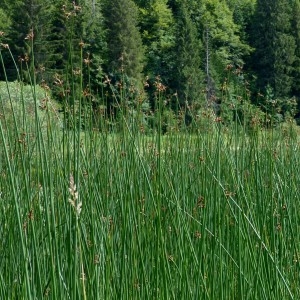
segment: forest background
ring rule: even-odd
[[[76,105],[76,97],[68,97],[70,89],[80,98],[85,106],[91,108],[95,116],[101,114],[110,119],[112,125],[116,121],[121,97],[123,104],[131,114],[142,110],[143,130],[153,128],[155,121],[154,113],[157,105],[158,93],[163,94],[164,106],[163,118],[166,132],[179,117],[185,125],[190,125],[195,116],[199,118],[209,110],[225,124],[230,123],[237,115],[247,126],[257,121],[265,126],[277,124],[291,117],[298,121],[299,116],[300,76],[300,1],[296,0],[139,0],[88,0],[74,1],[54,0],[50,1],[32,0],[15,1],[1,0],[0,13],[1,44],[4,66],[0,73],[0,79],[14,81],[20,76],[22,81],[29,82],[34,77],[37,83],[50,88],[53,96],[62,107],[61,112],[69,105]],[[252,113],[244,114],[245,105]],[[224,93],[229,93],[231,97],[223,97]]]

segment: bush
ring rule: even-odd
[[[4,121],[4,128],[11,128],[11,126],[19,125],[26,126],[27,129],[32,128],[36,121],[36,113],[40,123],[41,128],[44,129],[47,124],[47,118],[56,118],[58,121],[53,123],[60,126],[62,125],[58,112],[57,114],[58,106],[55,101],[52,101],[50,96],[47,91],[40,86],[35,86],[35,87],[18,82],[0,82],[0,95],[1,102],[0,109],[0,113]]]

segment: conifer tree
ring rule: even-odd
[[[47,52],[47,46],[45,42],[46,37],[49,31],[50,4],[40,0],[21,0],[13,2],[5,2],[5,10],[8,14],[12,25],[8,31],[9,36],[8,41],[11,50],[14,56],[15,61],[22,60],[28,60],[32,66],[31,72],[36,71],[41,66],[43,66],[46,60]],[[8,56],[6,60],[6,69],[10,79],[16,79],[17,76],[13,61]],[[25,71],[25,80],[29,80],[28,74]],[[33,55],[34,53],[34,66],[32,61]]]
[[[83,48],[83,1],[73,1],[72,3],[61,0],[55,0],[52,9],[50,32],[47,37],[46,42],[48,46],[48,57],[47,64],[48,78],[49,82],[53,83],[53,87],[52,91],[57,100],[65,102],[66,98],[65,90],[72,91],[72,97],[68,97],[69,104],[73,104],[75,98],[78,99],[81,93],[80,78],[82,63],[81,52]],[[55,84],[59,81],[64,82],[63,86]]]
[[[50,26],[49,33],[46,39],[46,42],[48,46],[48,55],[46,64],[47,76],[46,80],[51,81],[55,74],[63,74],[66,67],[66,64],[68,57],[67,51],[68,47],[67,40],[67,36],[66,15],[65,17],[66,10],[63,0],[56,0],[54,4],[52,5],[51,10]]]
[[[201,51],[203,51],[203,46],[201,42],[198,38],[196,29],[190,17],[185,1],[182,1],[177,8],[176,17],[177,28],[176,35],[176,70],[174,74],[174,83],[176,84],[173,88],[177,91],[178,97],[181,104],[187,103],[190,105],[200,101],[201,95],[201,91],[203,88],[203,60],[201,57]]]
[[[142,102],[143,80],[144,56],[144,49],[141,36],[138,25],[138,6],[131,0],[117,0],[113,1],[107,0],[103,0],[103,6],[104,28],[105,31],[107,50],[104,58],[103,71],[109,79],[104,81],[104,86],[106,95],[104,104],[106,108],[107,114],[115,120],[119,120],[119,107],[122,106],[122,112],[127,112],[131,114],[136,113],[136,110]],[[138,97],[141,101],[136,101]]]
[[[239,26],[239,35],[242,41],[247,42],[248,40],[249,28],[251,21],[251,19],[253,16],[255,8],[256,0],[226,0],[228,7],[232,13],[234,22]]]
[[[105,53],[107,50],[107,45],[105,39],[104,20],[102,12],[102,0],[86,0],[83,6],[83,39],[86,44],[85,49],[84,57],[84,61],[86,65],[89,72],[87,80],[89,82],[94,93],[98,94],[99,90],[104,74],[103,70],[103,66],[105,62]]]
[[[295,0],[293,6],[293,11],[292,26],[293,36],[294,34],[296,48],[295,49],[295,59],[293,65],[293,73],[292,71],[293,78],[293,82],[292,89],[293,95],[297,96],[299,100],[300,94],[300,2],[299,0]]]
[[[257,87],[264,91],[267,86],[272,89],[274,93],[274,97],[286,97],[290,95],[292,88],[293,80],[292,71],[292,67],[295,60],[295,39],[292,32],[291,25],[292,7],[289,0],[275,0],[271,1],[265,0],[258,0],[253,23],[252,39],[252,44],[256,50],[253,56],[252,66],[257,76]]]
[[[106,1],[104,7],[105,26],[107,31],[107,47],[108,45],[106,72],[116,75],[122,73],[126,75],[130,78],[138,82],[142,82],[143,61],[144,51],[141,37],[138,26],[138,8],[132,0],[117,0],[113,1]]]
[[[146,89],[152,109],[154,109],[156,105],[156,96],[157,92],[156,85],[158,78],[163,85],[167,87],[165,93],[168,94],[172,91],[169,87],[173,85],[175,65],[175,21],[172,10],[168,5],[168,0],[155,0],[151,1],[135,1],[138,3],[140,12],[139,17],[139,22],[144,48],[145,46],[145,65],[144,72],[148,79],[149,84]]]

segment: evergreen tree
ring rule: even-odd
[[[50,28],[49,33],[46,39],[46,42],[48,46],[48,54],[47,61],[45,66],[47,71],[46,76],[46,81],[52,81],[55,74],[62,75],[66,67],[66,63],[68,59],[68,50],[67,36],[66,15],[65,17],[66,10],[63,0],[56,0],[54,4],[52,5],[51,10]]]
[[[300,2],[299,0],[295,0],[293,6],[293,11],[292,26],[292,30],[295,40],[295,46],[296,44],[295,51],[295,58],[293,66],[293,70],[292,74],[293,78],[293,83],[292,87],[293,95],[298,96],[296,97],[300,98]]]
[[[144,72],[147,76],[149,85],[148,84],[146,90],[148,94],[151,106],[154,110],[155,104],[157,91],[156,86],[158,77],[161,83],[169,88],[165,92],[167,95],[171,91],[169,87],[173,85],[175,66],[175,20],[172,11],[169,7],[166,0],[155,0],[151,1],[138,1],[140,10],[139,21],[143,43],[145,47],[145,65]]]
[[[177,92],[179,100],[181,104],[187,103],[190,105],[200,101],[201,91],[203,88],[203,73],[201,70],[203,67],[201,55],[201,51],[203,51],[203,47],[201,42],[197,37],[197,31],[190,17],[185,1],[182,1],[177,8],[176,23],[177,23],[176,40],[176,71],[174,74],[174,80],[175,86],[173,87]]]
[[[102,4],[101,0],[86,0],[83,9],[83,39],[86,44],[84,61],[86,65],[88,70],[87,79],[89,82],[94,93],[98,94],[100,86],[101,86],[104,73],[103,70],[103,66],[105,62],[104,57],[107,50],[107,45],[105,40],[104,19],[102,13]]]
[[[137,108],[140,108],[140,104],[145,102],[142,95],[143,87],[144,50],[141,36],[138,25],[138,6],[131,0],[118,0],[112,1],[108,0],[104,0],[103,5],[104,28],[106,37],[107,49],[106,55],[104,58],[105,62],[103,66],[104,73],[108,76],[108,80],[104,80],[106,109],[108,115],[118,121],[119,111],[118,107],[122,106],[122,112],[127,112],[131,114],[135,114]]]
[[[280,97],[286,97],[290,95],[293,83],[292,68],[295,58],[295,39],[292,32],[291,27],[292,6],[289,0],[275,0],[271,1],[265,0],[258,0],[254,17],[253,23],[252,40],[252,44],[256,50],[253,56],[252,66],[257,76],[257,88],[263,90],[268,86],[273,90],[275,98]]]
[[[47,38],[46,42],[48,45],[48,58],[47,62],[48,80],[53,83],[53,94],[57,99],[57,100],[65,102],[67,93],[65,91],[72,92],[72,97],[67,97],[69,104],[73,104],[74,100],[80,98],[81,88],[80,84],[82,68],[82,60],[81,53],[83,49],[83,12],[82,3],[78,1],[76,2],[68,3],[63,0],[55,0],[53,7],[51,18],[51,31]],[[60,81],[64,83],[63,85],[56,83]]]
[[[107,43],[108,49],[106,71],[114,75],[120,75],[121,73],[126,75],[137,82],[141,82],[142,78],[144,51],[141,37],[138,26],[138,8],[132,0],[116,0],[114,1],[109,1],[105,2],[104,9],[105,25],[107,32]]]
[[[242,41],[247,42],[248,42],[249,34],[249,27],[254,13],[256,2],[256,0],[226,0],[228,7],[232,13],[234,22],[239,26],[239,35]]]
[[[46,60],[47,52],[47,46],[45,42],[46,37],[49,31],[50,4],[40,0],[20,0],[18,1],[10,2],[6,1],[4,7],[11,21],[12,26],[10,28],[8,32],[8,41],[11,50],[14,56],[15,61],[21,60],[31,62],[27,64],[31,66],[31,75],[42,66],[43,66]],[[16,79],[17,75],[13,62],[8,55],[6,58],[6,69],[10,80],[11,79]],[[29,80],[28,73],[25,71],[23,75],[25,75],[25,80]],[[32,60],[34,54],[34,65]]]
[[[8,65],[7,62],[11,59],[9,53],[10,52],[6,49],[8,41],[9,35],[9,29],[11,25],[11,20],[7,11],[6,7],[4,5],[4,8],[0,8],[0,37],[1,49],[5,50],[0,52],[2,53],[1,54],[4,59],[6,66]],[[2,71],[2,65],[0,68],[0,80],[5,80],[4,71]]]

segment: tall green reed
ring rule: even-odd
[[[202,120],[210,130],[199,128],[188,133],[189,128],[184,128],[183,132],[170,131],[165,134],[161,131],[164,94],[161,85],[156,86],[158,92],[156,111],[158,128],[151,134],[145,134],[136,127],[126,105],[126,93],[114,94],[119,111],[121,130],[113,133],[105,118],[100,118],[100,130],[92,130],[97,116],[82,114],[85,110],[83,98],[85,79],[82,72],[75,78],[68,73],[61,87],[66,90],[76,82],[80,82],[64,99],[68,113],[68,123],[51,108],[51,101],[47,101],[43,110],[39,106],[38,87],[32,75],[30,83],[33,113],[28,115],[27,86],[20,81],[21,90],[17,93],[7,81],[7,96],[1,98],[1,170],[0,184],[2,252],[0,286],[0,298],[11,299],[21,298],[32,299],[50,298],[79,299],[146,299],[150,298],[181,299],[298,299],[300,292],[298,287],[299,249],[297,197],[299,156],[297,135],[291,134],[292,124],[280,129],[248,131],[243,120],[235,119],[231,128],[215,115],[210,113],[201,114]],[[81,52],[79,64],[83,70],[84,47],[78,46]],[[229,92],[224,96],[228,102],[238,99]],[[87,121],[93,125],[84,131],[81,125]],[[192,115],[196,125],[197,115]],[[23,108],[18,111],[16,103]],[[6,102],[11,103],[8,110]],[[144,112],[138,111],[136,117]]]

